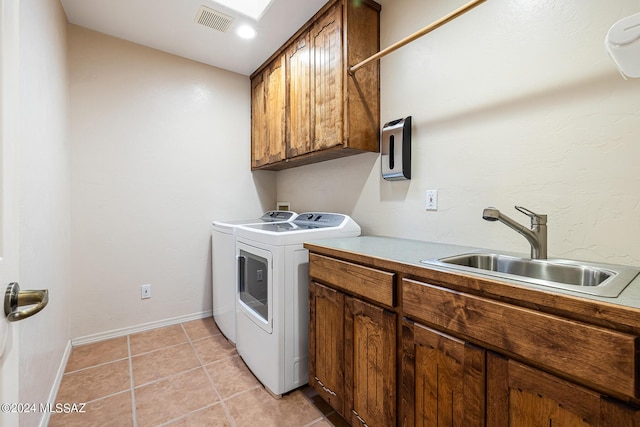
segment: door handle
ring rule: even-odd
[[[244,292],[245,288],[245,271],[246,257],[241,255],[237,257],[238,265],[238,292],[240,293]]]
[[[21,291],[18,283],[14,282],[9,284],[5,292],[4,307],[4,311],[8,321],[13,322],[25,319],[41,311],[48,303],[48,289]],[[23,310],[17,309],[23,306],[33,306]]]

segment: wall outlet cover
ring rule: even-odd
[[[426,210],[433,211],[437,211],[438,204],[437,197],[437,190],[427,190],[426,193]]]
[[[150,284],[146,284],[141,286],[141,299],[147,299],[151,298],[151,286]]]

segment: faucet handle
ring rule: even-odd
[[[521,206],[514,206],[516,210],[530,217],[531,219],[531,224],[534,225],[545,225],[547,221],[547,215],[543,215],[537,214],[526,208]]]

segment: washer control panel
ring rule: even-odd
[[[340,225],[345,221],[346,217],[345,215],[332,213],[325,213],[308,212],[299,214],[293,222],[298,226],[311,227],[336,227]]]

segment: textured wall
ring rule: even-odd
[[[250,89],[248,77],[225,71],[71,25],[69,29],[70,111],[72,181],[72,337],[78,337],[211,310],[211,274],[210,225],[212,220],[257,216],[275,205],[275,176],[274,172],[250,173]],[[152,299],[140,300],[141,284],[152,284]]]
[[[549,256],[640,265],[640,168],[636,165],[640,156],[640,80],[623,81],[604,51],[604,38],[611,25],[621,18],[640,11],[640,1],[624,0],[611,2],[504,0],[492,0],[432,33],[381,59],[381,123],[409,115],[413,116],[413,179],[405,182],[385,182],[380,176],[379,155],[366,154],[277,173],[278,199],[291,201],[293,210],[334,210],[352,214],[366,233],[451,243],[529,253],[527,240],[501,224],[482,221],[482,208],[493,205],[526,225],[529,219],[512,209],[519,204],[549,216]],[[381,44],[384,48],[454,9],[465,2],[406,0],[382,0]],[[438,189],[439,211],[425,212],[425,190]]]
[[[72,307],[68,299],[70,284],[70,177],[67,114],[66,20],[58,0],[21,0],[20,5],[20,81],[19,85],[20,103],[20,221],[19,234],[20,258],[19,279],[22,290],[49,288],[50,301],[47,307],[35,316],[19,323],[20,333],[20,402],[47,402],[56,375],[69,339],[69,317]],[[20,415],[20,426],[38,426],[43,413],[25,413]]]

